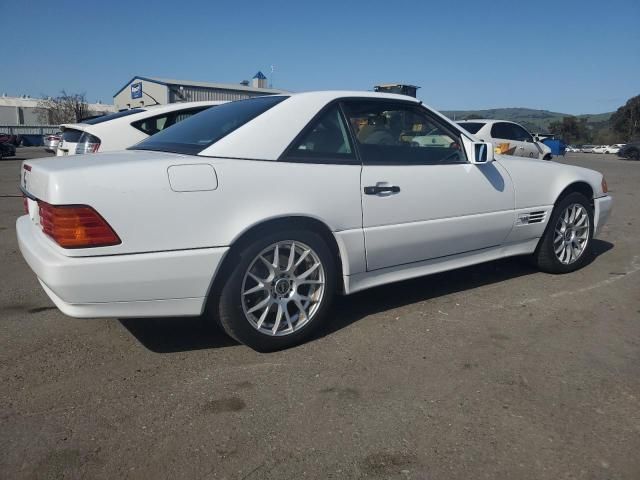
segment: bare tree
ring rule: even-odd
[[[88,102],[87,104],[85,93],[75,94],[68,94],[64,89],[59,97],[50,97],[39,100],[37,105],[38,111],[38,116],[41,122],[51,125],[58,125],[64,123],[73,123],[78,122],[88,116]]]

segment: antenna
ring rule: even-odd
[[[273,88],[273,84],[275,68],[275,65],[272,64],[270,67],[271,73],[270,83],[269,88]]]

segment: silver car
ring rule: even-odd
[[[43,140],[46,151],[52,153],[56,153],[62,134],[61,132],[57,132],[54,134],[48,134],[43,136]]]

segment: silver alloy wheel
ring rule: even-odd
[[[257,255],[249,265],[242,282],[241,301],[245,316],[251,325],[261,333],[272,336],[284,336],[298,331],[312,319],[321,304],[325,290],[325,270],[317,254],[308,245],[297,241],[287,240],[272,244]]]
[[[559,217],[555,227],[553,245],[555,255],[560,262],[566,265],[572,264],[579,259],[586,249],[589,241],[589,236],[590,224],[589,215],[585,207],[577,202],[568,206]]]

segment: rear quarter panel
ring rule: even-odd
[[[155,152],[129,151],[110,154],[79,155],[72,158],[64,158],[58,165],[34,160],[29,190],[34,196],[53,204],[87,204],[99,211],[123,241],[118,246],[71,250],[61,249],[51,242],[54,247],[70,256],[84,256],[178,250],[229,245],[249,228],[265,220],[287,216],[306,216],[320,220],[334,232],[361,228],[362,223],[360,196],[360,165],[326,165],[208,158]],[[167,172],[170,166],[208,164],[214,168],[218,184],[216,190],[185,192],[171,190]]]
[[[131,121],[113,121],[89,127],[85,130],[98,137],[101,141],[99,152],[106,152],[124,150],[140,142],[149,136],[130,125]],[[129,120],[125,118],[118,120]]]

